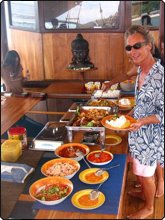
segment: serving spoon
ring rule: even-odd
[[[93,200],[97,199],[100,193],[99,189],[105,181],[100,184],[99,185],[97,188],[92,190],[89,195],[91,200]],[[101,168],[95,172],[95,176],[97,173],[97,175],[101,175],[105,170],[108,170],[112,168],[120,166],[120,164],[119,164],[106,168]]]
[[[101,175],[107,170],[120,166],[120,164],[115,165],[110,167],[104,168],[99,168],[95,173],[96,176],[100,176]]]
[[[94,200],[98,198],[99,194],[100,194],[99,189],[105,181],[100,184],[99,185],[97,188],[92,190],[89,195],[91,200]]]
[[[77,150],[75,153],[78,157],[81,156],[82,156],[82,158],[88,167],[91,168],[91,167],[87,162],[84,157],[84,155],[81,151]]]
[[[103,145],[101,145],[101,151],[100,152],[95,154],[95,157],[99,158],[101,154],[105,149],[105,146]]]

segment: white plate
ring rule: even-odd
[[[105,165],[109,163],[113,160],[113,154],[108,151],[103,151],[103,152],[100,150],[96,150],[98,151],[93,151],[89,153],[86,157],[86,158],[88,161],[89,162],[94,165]],[[95,155],[101,154],[99,155],[102,156],[103,156],[103,153],[107,155],[109,158],[109,160],[104,160],[104,158],[100,157],[100,158]],[[91,155],[95,156],[94,157],[94,160],[92,160],[94,161],[90,160]],[[102,162],[99,162],[100,161],[102,160]],[[97,160],[98,162],[96,162]]]

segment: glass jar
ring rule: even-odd
[[[20,140],[22,143],[22,149],[28,148],[27,147],[27,137],[26,128],[22,127],[13,127],[9,129],[8,132],[8,139],[13,140]]]

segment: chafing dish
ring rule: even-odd
[[[83,131],[94,132],[92,131],[99,132],[100,134],[100,143],[103,144],[104,144],[105,140],[105,129],[102,125],[96,126],[75,126],[74,123],[78,117],[78,114],[83,112],[85,110],[104,110],[106,111],[106,115],[113,114],[112,109],[111,107],[102,107],[86,106],[82,106],[81,108],[80,106],[79,112],[75,112],[74,116],[71,119],[67,124],[66,126],[67,130],[68,140],[70,142],[72,142],[73,138],[73,131]],[[101,117],[98,119],[101,121],[105,116],[105,115]]]
[[[46,124],[44,127],[32,141],[32,143],[29,149],[34,150],[39,150],[54,151],[57,147],[62,145],[64,142],[65,137],[67,132],[66,131],[66,126],[65,128],[66,123],[62,123],[53,121],[51,121],[47,123]]]
[[[86,106],[101,107],[111,107],[111,113],[114,114],[118,113],[119,108],[117,104],[118,100],[116,99],[111,100],[109,99],[91,99],[84,105]]]
[[[100,133],[98,132],[92,131],[94,132],[85,132],[81,143],[89,145],[93,145],[100,144],[100,139],[99,141],[100,137]]]

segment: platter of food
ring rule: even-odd
[[[99,132],[100,134],[100,143],[104,144],[105,134],[105,127],[102,126],[101,121],[104,117],[109,115],[113,113],[111,113],[112,108],[110,107],[102,107],[86,106],[82,106],[75,114],[67,124],[66,126],[67,132],[67,134],[69,142],[72,142],[73,140],[73,131],[81,131],[92,132],[90,131]],[[82,142],[87,142],[83,140]]]
[[[94,165],[105,165],[109,163],[113,160],[113,154],[108,151],[96,150],[97,151],[93,151],[89,153],[86,157],[86,158],[88,161],[89,162]]]
[[[90,169],[86,169],[82,171],[79,175],[79,179],[83,182],[89,184],[99,184],[105,181],[109,178],[109,173],[106,171],[102,173],[104,174],[97,176],[99,175],[95,175],[95,174],[98,169],[99,168],[88,168]]]
[[[109,129],[114,130],[129,130],[129,129],[131,125],[131,124],[137,122],[135,121],[137,120],[132,117],[127,115],[110,115],[106,117],[101,121],[101,122],[103,126]]]
[[[99,207],[104,204],[105,200],[105,195],[101,192],[99,190],[99,195],[97,199],[91,200],[90,197],[90,191],[91,193],[92,189],[83,189],[85,190],[81,190],[77,192],[72,196],[71,201],[73,205],[77,208],[85,210],[90,210],[95,209]]]
[[[105,145],[115,146],[116,145],[120,144],[122,142],[122,138],[120,136],[116,135],[106,135],[105,138]]]
[[[109,91],[103,92],[103,90],[95,90],[93,94],[92,94],[94,98],[97,98],[95,99],[100,98],[113,98],[111,99],[119,98],[120,94],[120,90],[116,89],[112,90],[112,89],[107,90]]]
[[[98,82],[89,81],[91,82],[84,83],[86,84],[84,85],[86,93],[92,93],[96,90],[101,88],[101,84],[98,80]]]
[[[109,107],[96,107],[88,106],[84,107],[86,106],[82,107],[81,107],[79,111],[77,112],[76,113],[70,121],[68,125],[66,127],[70,126],[75,127],[82,127],[86,128],[93,127],[100,127],[101,125],[101,119],[102,119],[106,116],[110,114],[111,110],[111,108]]]
[[[127,110],[128,108],[128,110],[134,107],[135,105],[135,98],[133,97],[122,97],[124,98],[120,98],[118,101],[118,105],[120,108],[120,110],[124,109],[122,110]]]
[[[99,99],[90,100],[85,104],[88,106],[103,106],[112,107],[116,107],[117,105],[117,100],[102,99],[101,98]]]

